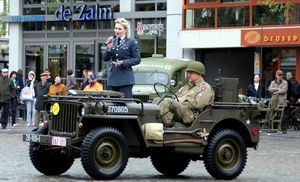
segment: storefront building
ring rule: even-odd
[[[262,75],[262,82],[267,88],[272,80],[277,69],[281,69],[285,73],[292,72],[295,79],[300,81],[300,11],[300,4],[298,0],[291,0],[292,6],[284,8],[284,11],[273,11],[259,0],[185,0],[182,9],[182,28],[179,34],[179,45],[183,50],[185,56],[194,58],[203,61],[206,67],[206,81],[213,83],[218,74],[218,69],[221,69],[221,76],[228,77],[235,77],[239,78],[240,86],[244,91],[250,83],[253,74],[258,73]],[[275,2],[282,3],[283,1],[275,0]]]
[[[105,43],[108,37],[114,35],[114,19],[121,17],[126,18],[130,23],[130,35],[138,40],[142,57],[148,57],[155,53],[166,55],[167,35],[167,0],[108,0],[28,0],[24,1],[16,0],[10,0],[10,12],[9,16],[1,17],[1,22],[9,22],[9,70],[12,71],[21,68],[26,78],[29,71],[34,71],[38,76],[46,68],[51,69],[51,75],[59,74],[62,78],[66,77],[66,71],[71,68],[78,78],[81,77],[83,69],[94,70],[100,78],[107,78],[109,63],[101,61],[101,56],[106,48]],[[177,17],[181,22],[181,17]],[[179,5],[177,9],[181,9]],[[174,16],[172,12],[170,16]]]

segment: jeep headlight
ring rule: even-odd
[[[84,106],[80,106],[78,109],[79,114],[78,112],[78,114],[81,116],[83,116],[85,113],[85,107]]]
[[[177,83],[176,82],[175,80],[170,80],[170,85],[173,86]]]
[[[107,112],[108,108],[107,104],[104,102],[99,101],[99,102],[96,103],[96,110],[97,114],[103,115],[104,114]]]

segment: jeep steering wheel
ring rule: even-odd
[[[179,100],[177,96],[173,90],[168,86],[162,83],[158,82],[157,81],[154,85],[154,89],[156,93],[158,96],[159,97],[161,98],[159,103],[165,98],[170,95],[166,94],[168,93],[166,92],[162,95],[160,95],[156,88],[157,85],[161,85],[168,89],[173,95],[171,96],[174,96],[178,103],[179,101]]]

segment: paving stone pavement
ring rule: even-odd
[[[299,143],[300,135],[300,131],[288,130],[287,135],[280,132],[273,133],[261,132],[261,139],[257,150],[248,149],[248,162],[242,174],[236,179],[230,181],[245,182],[281,182],[283,181],[296,182],[300,181],[299,169],[300,153]],[[0,129],[0,157],[0,181],[40,182],[47,181],[57,182],[64,181],[68,182],[73,181],[79,182],[84,181],[95,181],[86,174],[81,165],[80,159],[76,159],[74,165],[65,173],[59,176],[46,176],[38,172],[32,165],[28,155],[28,143],[22,141],[22,133],[28,133],[32,132],[33,126],[26,127],[26,121],[20,120],[18,122],[19,126],[13,127],[10,122],[6,129]],[[155,170],[151,163],[149,158],[140,159],[130,158],[127,166],[125,170],[115,181],[169,181],[210,181],[214,182],[223,180],[216,180],[209,175],[205,169],[202,161],[191,162],[189,166],[182,174],[175,178],[168,178],[163,176]]]

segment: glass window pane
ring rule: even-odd
[[[202,8],[200,9],[196,9],[188,10],[190,9],[185,10],[185,28],[190,28],[209,27],[213,27],[214,25],[214,8]]]
[[[157,10],[160,11],[166,11],[167,9],[167,3],[157,3]]]
[[[291,24],[300,24],[300,4],[298,3],[294,3],[293,6],[293,8],[290,13],[290,20]]]
[[[83,68],[84,69],[91,70],[95,70],[95,61],[94,56],[95,58],[94,51],[94,45],[76,45],[76,49],[75,58],[76,62],[75,67],[76,73],[82,73]]]
[[[54,75],[59,75],[62,77],[66,77],[67,63],[67,57],[68,49],[67,45],[49,45],[48,48],[48,67],[50,70],[52,77],[56,76]]]
[[[47,7],[47,13],[48,15],[53,14],[53,16],[56,11],[57,10],[61,8],[58,6],[50,6],[52,7]],[[65,6],[65,9],[70,9],[70,7],[69,6]]]
[[[249,7],[242,7],[238,6],[240,7],[228,7],[218,8],[218,25],[219,27],[230,26],[249,26]]]
[[[96,22],[94,21],[73,21],[73,29],[76,30],[87,30],[96,29]]]
[[[45,4],[45,0],[24,0],[24,2],[23,0],[24,4]]]
[[[148,3],[144,4],[136,4],[135,9],[135,11],[155,11],[155,3]]]
[[[62,22],[56,21],[50,22],[52,21],[48,22],[47,23],[47,30],[51,30],[54,31],[58,30],[60,31],[65,30],[63,31],[70,30],[70,22]]]
[[[24,8],[23,16],[24,15],[45,15],[45,8]]]
[[[252,14],[253,20],[253,24],[254,26],[263,25],[274,25],[285,24],[285,20],[283,12],[281,12],[271,13],[269,8],[266,6],[253,6],[253,16]]]
[[[25,79],[28,79],[28,74],[31,70],[32,71],[37,75],[40,75],[43,71],[44,67],[44,46],[42,45],[26,45],[25,48],[25,71],[24,76],[25,74]],[[39,76],[38,76],[36,78],[39,82],[40,78]]]
[[[284,49],[280,51],[281,57],[280,65],[280,69],[283,71],[284,75],[284,77],[287,72],[291,72],[295,77],[296,60],[296,50],[294,49]]]
[[[44,31],[46,30],[46,26],[45,22],[24,22],[23,25],[23,31]]]
[[[99,28],[97,29],[114,29],[115,23],[114,25],[114,20],[110,20],[108,21],[99,21],[98,24]]]
[[[136,19],[135,22],[135,31],[136,29],[135,37],[137,40],[139,45],[141,57],[151,57],[153,53],[157,54],[161,54],[166,55],[166,28],[165,30],[166,24],[166,20],[165,18],[159,19],[150,18],[148,19]]]

